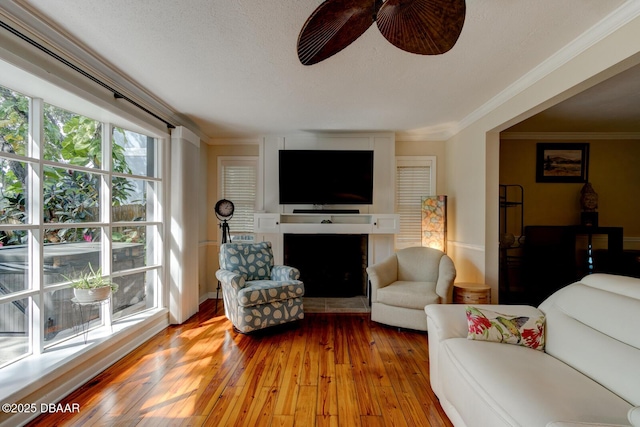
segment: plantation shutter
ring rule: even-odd
[[[422,210],[421,202],[423,197],[435,194],[435,183],[431,179],[435,161],[431,158],[408,158],[398,157],[396,163],[396,212],[400,218],[400,230],[396,237],[396,248],[400,249],[413,246],[421,246],[421,233]]]
[[[234,205],[234,213],[232,218],[229,222],[229,231],[233,235],[253,233],[254,215],[256,203],[257,171],[257,162],[253,160],[222,160],[222,198],[230,200]]]

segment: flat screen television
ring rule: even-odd
[[[373,151],[367,150],[279,150],[279,203],[298,205],[304,204],[327,205],[365,205],[373,203]]]

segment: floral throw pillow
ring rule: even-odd
[[[545,317],[542,313],[538,316],[523,316],[502,314],[486,309],[470,306],[466,306],[466,315],[468,323],[468,333],[467,338],[473,340],[480,340],[497,342],[520,345],[539,350],[544,350],[544,337]]]

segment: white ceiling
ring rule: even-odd
[[[588,89],[508,129],[509,132],[629,132],[635,133],[640,132],[640,64],[620,73],[599,84]]]
[[[296,47],[298,34],[306,19],[322,0],[89,0],[32,0],[27,3],[52,22],[180,114],[189,118],[209,137],[241,136],[306,131],[390,131],[437,135],[455,128],[486,103],[564,47],[595,27],[626,0],[467,0],[466,22],[456,47],[442,56],[423,56],[406,53],[388,43],[374,25],[354,43],[336,55],[316,65],[304,66],[298,61]],[[634,123],[640,123],[637,98]],[[585,103],[581,101],[571,106],[573,111]],[[638,78],[632,91],[638,96]],[[590,111],[602,114],[602,109],[590,107]]]

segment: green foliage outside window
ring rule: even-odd
[[[95,120],[46,104],[43,113],[44,132],[43,159],[58,163],[59,167],[45,166],[43,184],[43,222],[48,223],[78,223],[99,221],[99,204],[100,175],[65,167],[70,165],[99,170],[102,165],[102,124]],[[0,86],[0,152],[28,157],[29,98]],[[18,224],[27,222],[27,180],[28,162],[16,160],[10,157],[0,157],[0,223]],[[119,206],[127,202],[134,189],[128,179],[117,177],[112,179],[112,206]],[[108,140],[112,148],[112,168],[115,173],[131,174],[123,146]],[[88,228],[60,229],[57,236],[51,241],[56,243],[88,240]],[[25,243],[26,231],[0,232],[0,246]],[[126,133],[123,129],[115,128],[114,132]],[[51,240],[45,235],[45,243]]]

